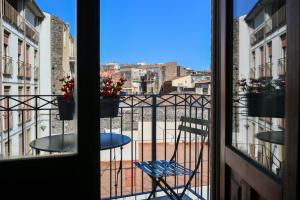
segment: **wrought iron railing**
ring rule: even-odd
[[[26,63],[25,66],[25,73],[26,79],[31,79],[31,72],[32,68],[31,70],[32,66],[32,65],[28,63]]]
[[[278,75],[281,76],[285,76],[286,72],[286,58],[280,58],[282,59],[278,59]]]
[[[171,158],[174,149],[175,139],[178,133],[178,127],[181,116],[209,119],[210,111],[210,96],[192,95],[188,94],[176,95],[151,95],[145,96],[133,95],[122,97],[118,117],[109,119],[107,118],[101,119],[101,132],[116,132],[130,137],[133,141],[122,148],[103,151],[100,157],[101,199],[112,199],[133,196],[145,198],[152,189],[152,181],[142,171],[137,169],[133,163],[136,161],[167,160]],[[209,199],[209,144],[207,140],[203,157],[203,161],[194,179],[190,185],[189,190],[191,194],[196,195],[191,199]],[[179,153],[175,160],[188,168],[193,170],[197,150],[200,150],[200,139],[188,133],[184,133],[181,138],[179,149]],[[176,177],[168,177],[167,181],[171,182],[171,186],[180,191],[180,188],[184,186],[188,179],[186,175]]]
[[[275,12],[266,22],[266,34],[269,34],[273,32],[282,26],[286,24],[286,6],[283,6]]]
[[[35,65],[34,68],[34,80],[36,80],[36,82],[39,78],[39,66]]]
[[[250,67],[249,74],[249,78],[251,79],[255,79],[256,75],[256,68],[254,67]]]
[[[210,119],[210,113],[211,107],[210,100],[210,96],[185,94],[168,95],[133,95],[121,97],[121,101],[119,107],[119,116],[115,118],[102,118],[100,124],[101,132],[117,132],[120,134],[127,135],[131,138],[132,142],[123,147],[100,152],[101,199],[110,199],[133,196],[140,196],[147,195],[152,189],[152,181],[140,170],[136,169],[133,162],[137,161],[164,160],[170,159],[174,149],[175,139],[179,132],[177,130],[181,116],[191,117],[201,119]],[[70,124],[64,121],[58,121],[56,117],[58,113],[56,96],[46,95],[11,95],[7,96],[0,96],[0,110],[1,116],[5,112],[8,120],[1,120],[1,127],[3,127],[3,123],[9,124],[13,121],[12,128],[6,130],[0,129],[0,140],[2,157],[10,157],[32,155],[37,153],[29,147],[29,143],[34,140],[41,137],[57,134],[62,134],[70,129]],[[188,189],[188,195],[193,195],[192,199],[209,199],[210,181],[209,171],[210,167],[209,162],[209,138],[205,141],[202,162],[195,176]],[[196,154],[200,149],[200,138],[187,132],[183,132],[179,144],[179,152],[176,156],[176,161],[180,163],[187,168],[193,170],[195,166]],[[188,182],[188,176],[183,176],[170,177],[166,178],[170,185],[178,191]],[[27,112],[31,112],[31,120],[27,122],[26,118]]]
[[[25,65],[23,61],[19,61],[17,62],[18,66],[18,72],[17,76],[20,78],[24,78],[25,73],[24,69],[26,68],[24,68],[25,66]]]
[[[62,121],[58,119],[57,99],[56,96],[48,95],[1,95],[0,98],[0,158],[15,158],[30,155],[34,155],[36,152],[29,147],[29,143],[35,139],[54,134],[62,134],[66,129],[67,122]]]
[[[3,56],[3,75],[12,75],[13,71],[12,61],[12,57],[8,56]]]

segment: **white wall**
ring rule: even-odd
[[[51,26],[51,16],[47,13],[43,13],[45,14],[45,18],[41,24],[40,27],[40,50],[41,48],[40,55],[40,75],[41,79],[40,84],[40,94],[43,95],[50,95],[51,93],[51,34],[50,30]]]

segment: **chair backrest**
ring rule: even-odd
[[[179,133],[177,137],[175,145],[175,149],[172,158],[171,156],[171,160],[174,160],[177,153],[179,143],[182,131],[183,132],[188,132],[192,134],[194,134],[198,136],[201,136],[201,152],[203,149],[203,144],[205,141],[205,140],[209,133],[209,120],[196,118],[184,117],[184,116],[180,118],[181,123],[178,127]],[[197,159],[201,159],[199,154],[199,158]],[[198,161],[195,162],[198,163]]]

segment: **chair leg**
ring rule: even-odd
[[[151,193],[150,194],[147,199],[148,200],[153,196],[151,195],[154,195],[156,191],[156,189],[158,186],[159,181],[158,183],[155,178],[149,177],[153,180],[151,181],[154,181],[156,185],[155,186]]]
[[[157,180],[154,178],[150,176],[151,179],[155,182],[155,186],[154,188],[148,197],[147,200],[151,199],[151,198],[154,194],[156,192],[156,188],[159,187],[166,193],[164,194],[167,194],[170,199],[174,200],[179,199],[179,197],[171,188],[164,180],[165,183],[163,184],[167,186],[166,187],[170,190],[171,194],[167,192],[169,191],[167,190],[166,189],[162,184],[161,186],[160,182],[164,179],[160,178]]]
[[[170,185],[162,178],[159,178],[159,179],[168,189],[172,194],[174,196],[175,196],[176,199],[181,199],[179,195],[178,197],[178,194],[170,187],[172,186],[168,186]]]

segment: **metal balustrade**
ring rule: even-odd
[[[12,75],[13,73],[12,58],[13,57],[7,56],[3,56],[3,75]]]
[[[206,96],[188,94],[168,95],[133,95],[121,97],[119,116],[114,118],[104,118],[100,120],[101,132],[115,132],[128,136],[132,139],[131,143],[118,149],[107,150],[100,153],[101,199],[110,199],[134,196],[138,198],[143,198],[147,196],[152,189],[153,183],[142,171],[137,169],[133,163],[137,161],[166,160],[170,159],[174,150],[176,136],[179,133],[178,128],[181,116],[203,119],[209,119],[210,111],[210,96]],[[209,199],[209,139],[205,143],[203,159],[201,165],[189,187],[189,192],[194,195],[191,199]],[[188,169],[194,169],[197,153],[200,147],[200,139],[194,135],[186,132],[182,134],[179,146],[178,154],[175,160]],[[187,183],[188,179],[187,175],[171,177],[166,178],[173,188],[177,188],[178,192]]]
[[[170,94],[168,95],[138,95],[122,96],[120,100],[119,111],[118,117],[112,118],[102,118],[100,124],[101,132],[116,132],[120,134],[128,135],[132,140],[130,143],[120,148],[102,151],[100,153],[100,159],[101,199],[110,199],[134,196],[136,197],[145,195],[152,190],[152,182],[141,170],[137,170],[133,163],[136,161],[167,160],[171,158],[174,149],[175,139],[178,134],[178,128],[181,116],[191,117],[201,119],[210,119],[210,113],[211,107],[210,100],[210,96],[186,94]],[[52,95],[10,95],[6,96],[0,96],[0,114],[8,113],[8,120],[1,120],[1,126],[4,122],[7,124],[14,122],[12,128],[5,130],[1,129],[0,136],[3,151],[1,153],[4,158],[14,157],[19,152],[18,156],[35,155],[39,153],[29,147],[29,143],[33,140],[42,137],[67,132],[66,121],[57,121],[57,115],[58,113],[56,96]],[[193,195],[192,199],[209,199],[210,180],[209,171],[210,167],[209,162],[209,139],[206,139],[204,147],[203,161],[188,189],[188,195]],[[183,131],[180,139],[178,155],[176,155],[176,161],[189,169],[195,169],[196,152],[200,149],[200,137]],[[176,188],[179,192],[188,180],[187,174],[180,176],[165,178],[170,182],[171,187]],[[28,111],[31,113],[31,120],[26,120]],[[27,128],[31,128],[31,135],[28,136]],[[19,146],[14,141],[17,137],[19,141]],[[56,134],[55,131],[59,130]]]

